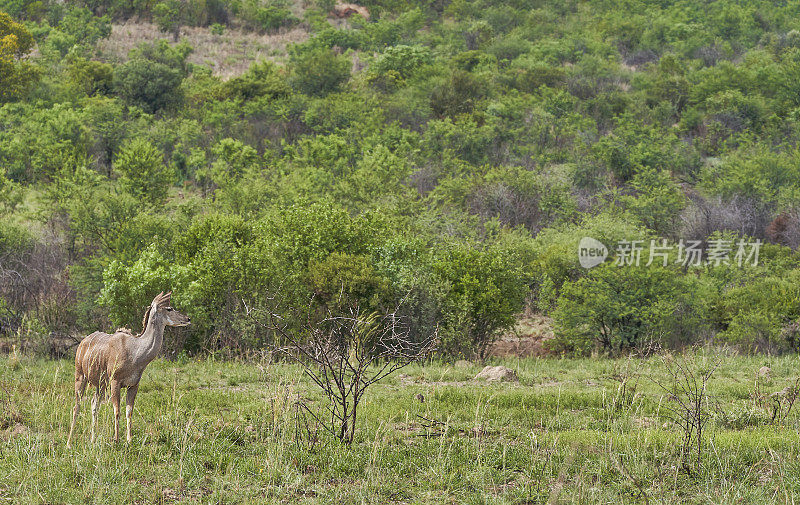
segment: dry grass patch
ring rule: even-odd
[[[515,326],[512,330],[503,335],[490,345],[488,349],[488,356],[500,358],[527,357],[547,357],[550,353],[544,343],[553,338],[552,320],[548,317],[537,315],[519,317]]]
[[[208,28],[196,27],[182,27],[179,36],[195,49],[188,59],[189,62],[209,67],[214,74],[224,79],[230,78],[244,73],[254,61],[265,59],[280,60],[286,56],[286,48],[288,44],[301,42],[307,39],[309,35],[305,29],[298,27],[272,34],[261,34],[228,28],[222,35],[213,35]],[[117,62],[126,60],[129,51],[144,42],[150,42],[162,39],[172,40],[169,35],[160,31],[154,23],[129,21],[125,23],[113,25],[111,35],[99,43],[98,48],[103,59]]]

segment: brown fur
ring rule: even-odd
[[[139,335],[133,335],[132,331],[126,328],[120,328],[114,333],[94,332],[82,340],[77,349],[75,361],[75,405],[73,409],[73,417],[67,444],[70,446],[75,424],[80,408],[80,403],[88,383],[97,388],[92,401],[92,423],[91,440],[95,440],[95,428],[98,408],[108,390],[114,409],[114,440],[118,440],[118,429],[120,393],[122,387],[127,388],[126,401],[127,439],[131,440],[130,419],[140,379],[145,368],[159,353],[163,340],[164,326],[188,326],[189,318],[173,310],[169,305],[171,293],[160,293],[153,301],[145,313],[143,332]]]
[[[151,310],[151,308],[149,305],[144,314],[142,322],[142,332],[144,332],[145,328],[146,328],[148,323]]]

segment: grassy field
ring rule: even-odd
[[[761,503],[793,503],[800,490],[800,420],[794,410],[782,423],[770,424],[770,412],[755,401],[757,371],[764,365],[771,367],[771,379],[759,381],[758,394],[765,395],[793,384],[800,371],[797,357],[723,357],[708,386],[711,396],[703,459],[691,474],[681,471],[681,429],[670,421],[667,406],[674,404],[653,380],[668,382],[663,360],[590,360],[526,359],[501,362],[518,372],[519,383],[486,384],[471,380],[481,367],[438,364],[410,367],[374,386],[367,394],[355,443],[348,448],[305,427],[293,406],[299,400],[320,407],[320,396],[295,366],[250,362],[156,360],[145,373],[135,407],[133,444],[111,443],[112,413],[108,403],[101,410],[99,443],[89,445],[89,404],[85,401],[73,450],[65,449],[72,401],[72,362],[0,357],[0,503],[281,503]],[[709,367],[715,356],[692,355],[692,366]]]

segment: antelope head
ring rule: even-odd
[[[174,309],[170,306],[171,298],[171,292],[164,294],[163,292],[155,297],[151,305],[150,312],[159,318],[163,318],[166,326],[179,327],[190,326],[190,318]]]

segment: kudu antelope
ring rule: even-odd
[[[131,442],[131,417],[140,379],[145,368],[159,353],[162,345],[165,326],[181,327],[190,325],[190,319],[170,306],[171,292],[164,294],[163,292],[155,297],[145,313],[143,320],[143,332],[139,335],[133,335],[131,331],[126,329],[119,329],[113,334],[98,332],[93,333],[82,340],[77,349],[75,361],[75,402],[67,444],[70,448],[74,429],[80,409],[80,404],[88,383],[96,387],[92,401],[91,442],[95,441],[95,432],[98,410],[107,388],[114,408],[114,442],[118,441],[119,435],[120,398],[122,386],[126,388],[126,407],[127,441]]]

